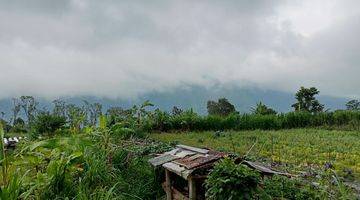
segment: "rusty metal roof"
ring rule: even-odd
[[[149,160],[152,165],[156,167],[160,165],[166,169],[179,175],[186,179],[197,169],[201,168],[205,166],[209,167],[209,164],[213,163],[227,155],[227,154],[221,152],[213,151],[208,149],[204,149],[183,145],[177,145],[175,149],[164,153],[156,157]]]
[[[209,164],[213,163],[227,155],[227,154],[220,152],[204,149],[183,145],[177,145],[176,148],[168,152],[166,152],[157,157],[150,159],[149,162],[154,166],[158,166],[162,165],[165,168],[172,172],[173,172],[186,179],[193,173],[195,169],[198,169],[204,166],[209,166]]]
[[[205,154],[197,154],[190,156],[185,157],[181,159],[174,160],[173,162],[180,165],[181,166],[185,167],[187,169],[192,169],[200,167],[205,164],[212,162],[214,162],[225,156],[225,154],[223,153],[211,151],[211,153]]]
[[[177,145],[175,149],[164,153],[156,157],[149,160],[152,165],[156,167],[160,165],[166,169],[186,179],[197,169],[206,168],[210,166],[220,159],[228,155],[222,152],[215,151],[207,149],[203,149],[184,145]],[[284,172],[279,172],[263,166],[254,162],[243,160],[242,163],[259,172],[265,175],[274,175],[274,174],[287,176],[289,177],[294,175]]]

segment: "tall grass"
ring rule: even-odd
[[[94,200],[107,199],[155,199],[163,194],[160,184],[157,181],[155,172],[148,162],[149,154],[162,152],[169,149],[168,145],[156,143],[152,141],[142,140],[141,142],[134,140],[122,140],[104,126],[89,133],[61,136],[52,136],[39,141],[25,141],[17,146],[16,150],[9,153],[6,158],[3,153],[1,158],[9,159],[9,168],[5,168],[1,164],[1,169],[6,169],[0,174],[1,181],[0,199],[80,199],[90,199]]]
[[[254,130],[258,129],[263,130],[273,130],[299,128],[312,128],[317,127],[334,128],[356,130],[360,129],[360,111],[345,111],[325,112],[314,114],[307,112],[292,112],[275,115],[240,114],[232,114],[226,117],[216,116],[211,115],[205,116],[201,116],[193,112],[185,112],[179,115],[171,115],[161,111],[157,111],[153,116],[148,118],[144,123],[142,128],[147,131],[158,131],[162,132],[171,131],[196,131],[219,130]]]

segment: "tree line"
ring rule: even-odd
[[[360,117],[357,115],[360,110],[360,104],[359,100],[352,100],[346,103],[347,111],[336,111],[332,112],[323,109],[326,107],[315,98],[319,93],[318,89],[314,87],[306,88],[302,86],[295,95],[296,102],[290,106],[295,110],[288,113],[280,113],[260,102],[250,109],[251,113],[245,113],[241,114],[236,110],[234,105],[225,98],[221,98],[216,101],[210,100],[207,103],[208,116],[200,116],[191,109],[184,111],[178,107],[174,106],[171,112],[162,111],[159,109],[151,110],[147,108],[155,106],[150,102],[146,101],[139,105],[135,105],[131,108],[125,109],[121,107],[111,107],[104,112],[101,103],[91,103],[85,100],[82,105],[77,105],[58,100],[53,100],[53,109],[40,108],[38,103],[34,97],[30,96],[23,96],[12,99],[12,108],[11,119],[5,120],[3,116],[0,121],[7,132],[25,132],[51,133],[61,128],[65,128],[71,132],[77,132],[81,130],[85,127],[95,127],[99,123],[99,119],[103,116],[107,118],[107,125],[110,126],[120,123],[125,127],[139,130],[154,131],[183,130],[202,130],[225,129],[270,129],[291,128],[312,126],[345,125],[351,124],[356,127]],[[307,123],[305,119],[310,120]]]

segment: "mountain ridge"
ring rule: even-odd
[[[207,114],[206,106],[207,100],[216,100],[223,97],[227,98],[231,103],[235,105],[236,109],[241,112],[247,112],[260,101],[279,112],[287,112],[292,110],[291,106],[295,101],[294,94],[275,90],[265,90],[257,88],[222,87],[213,87],[209,88],[197,86],[191,86],[193,87],[182,88],[178,88],[174,90],[166,92],[151,92],[132,99],[123,99],[117,98],[113,99],[109,98],[92,96],[84,96],[64,97],[60,98],[69,103],[80,105],[84,99],[90,102],[98,102],[102,104],[104,111],[110,107],[115,106],[119,106],[124,108],[128,108],[135,104],[139,104],[146,100],[148,100],[154,104],[154,108],[159,108],[167,111],[171,111],[172,107],[176,106],[182,109],[193,109],[200,114]],[[325,105],[325,109],[335,110],[345,108],[345,104],[349,99],[345,98],[335,97],[323,95],[319,95],[318,98],[321,103]],[[8,118],[11,113],[12,103],[11,98],[0,99],[0,111],[5,112]],[[39,101],[39,107],[52,108],[52,100],[34,97]]]

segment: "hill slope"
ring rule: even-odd
[[[256,103],[260,101],[280,112],[287,112],[292,110],[291,106],[295,101],[294,94],[272,90],[263,90],[256,88],[239,88],[235,87],[229,88],[224,88],[220,87],[214,88],[195,87],[181,88],[168,92],[151,92],[134,99],[113,99],[90,96],[64,97],[63,99],[70,103],[81,104],[82,100],[85,99],[91,102],[100,102],[103,106],[104,110],[112,106],[120,106],[126,108],[130,107],[135,104],[139,104],[145,100],[149,100],[154,103],[156,108],[170,111],[174,105],[184,109],[192,108],[201,114],[206,114],[206,102],[209,100],[215,100],[221,97],[227,98],[235,105],[237,110],[241,112],[248,112]],[[326,96],[319,96],[320,102],[324,104],[326,109],[336,110],[337,109],[345,109],[344,105],[349,99]],[[11,112],[11,99],[2,99],[0,102],[0,111],[6,112],[6,116],[9,116]],[[40,107],[52,108],[51,100],[36,98],[40,103]]]

